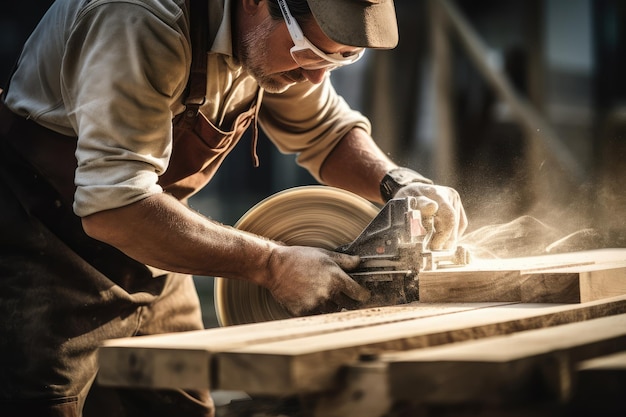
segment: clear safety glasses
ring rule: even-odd
[[[297,64],[302,68],[306,70],[310,70],[325,69],[329,70],[354,63],[362,57],[364,52],[364,48],[352,51],[348,54],[342,53],[338,53],[328,54],[322,51],[310,42],[304,35],[300,27],[290,12],[285,0],[277,0],[278,4],[287,26],[289,32],[294,44],[290,51],[292,57]]]

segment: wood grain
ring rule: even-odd
[[[242,390],[252,394],[275,395],[284,395],[325,390],[334,387],[338,380],[337,376],[342,366],[358,360],[360,355],[422,348],[513,333],[525,330],[544,328],[606,316],[626,313],[626,296],[591,303],[560,306],[532,304],[523,304],[495,307],[445,316],[429,317],[338,332],[331,334],[295,338],[278,342],[254,344],[246,347],[218,353],[216,359],[218,372],[216,386],[222,389]]]
[[[526,273],[521,276],[520,293],[522,302],[565,303],[573,303],[586,302],[626,294],[626,261],[620,261],[545,270]]]
[[[166,388],[209,388],[215,385],[211,381],[213,372],[212,353],[262,343],[266,343],[308,336],[319,335],[389,323],[395,323],[418,318],[444,315],[501,305],[501,303],[479,303],[454,305],[447,304],[411,305],[393,306],[306,317],[182,333],[118,339],[106,342],[99,350],[99,361],[101,365],[98,380],[102,384],[114,386]]]
[[[388,372],[390,391],[396,400],[433,404],[478,403],[490,405],[499,404],[519,404],[530,401],[565,400],[571,396],[571,383],[575,365],[582,360],[626,349],[626,313],[614,316],[517,333],[512,335],[394,354],[384,355],[381,359],[388,362]]]
[[[99,383],[112,386],[167,388],[199,388],[244,390],[252,393],[278,395],[326,390],[336,384],[339,370],[364,354],[402,351],[482,338],[582,321],[604,316],[626,313],[626,295],[610,299],[580,304],[566,305],[487,303],[451,303],[431,304],[422,302],[411,305],[386,307],[184,333],[113,340],[105,343],[99,352],[100,370]],[[520,278],[540,279],[546,284],[558,273],[565,277],[559,286],[543,284],[547,291],[566,291],[572,280],[581,282],[580,297],[597,298],[622,291],[625,250],[604,250],[535,258],[519,258],[505,262],[482,262],[472,266],[474,270],[465,272],[471,274],[502,272],[514,275],[519,299],[528,289],[540,286]],[[452,271],[442,270],[425,274],[444,282]],[[534,294],[525,298],[546,300]],[[564,269],[563,262],[569,262],[569,269]]]
[[[587,301],[626,293],[622,284],[623,268],[626,264],[626,249],[604,249],[600,250],[551,255],[505,259],[478,260],[464,267],[444,268],[434,271],[424,271],[419,274],[420,301],[425,303],[458,302],[539,302],[568,303]],[[601,270],[610,270],[603,278]]]

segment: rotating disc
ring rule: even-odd
[[[304,186],[286,190],[270,196],[253,207],[240,218],[234,227],[289,245],[312,246],[331,250],[355,239],[376,215],[379,210],[375,205],[366,200],[347,191],[325,186]],[[274,300],[267,289],[245,281],[217,277],[215,281],[214,295],[217,319],[221,326],[250,323],[288,318],[292,316]]]

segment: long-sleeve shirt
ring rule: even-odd
[[[185,110],[182,100],[191,63],[191,50],[189,17],[183,0],[57,0],[50,8],[25,45],[9,87],[6,103],[13,111],[59,133],[78,138],[76,153],[78,164],[75,176],[74,212],[80,216],[126,205],[163,191],[157,180],[167,169],[172,149],[172,119]],[[360,113],[351,109],[333,88],[327,76],[321,84],[300,83],[279,94],[264,94],[259,117],[260,125],[281,152],[298,154],[297,161],[321,182],[320,167],[333,148],[348,131],[357,126],[370,132],[370,122]],[[258,93],[259,85],[232,55],[232,0],[209,1],[209,31],[214,38],[207,56],[207,99],[200,111],[215,127],[227,132],[238,114],[248,109]]]

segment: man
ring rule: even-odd
[[[1,116],[0,220],[3,231],[0,241],[0,370],[0,411],[2,415],[79,416],[97,371],[96,348],[105,339],[137,335],[202,329],[198,300],[189,274],[249,280],[266,288],[293,314],[312,313],[321,305],[348,297],[361,302],[370,295],[344,272],[357,266],[359,259],[315,248],[288,246],[218,224],[190,210],[183,201],[206,183],[249,124],[260,124],[281,151],[298,153],[298,162],[324,184],[344,188],[379,203],[396,195],[418,195],[422,210],[437,217],[433,249],[450,246],[465,229],[466,218],[456,191],[433,184],[419,174],[398,167],[379,150],[370,136],[368,120],[348,107],[333,89],[328,76],[330,69],[357,61],[365,48],[392,48],[398,41],[392,0],[192,0],[189,8],[184,0],[56,0],[28,41],[4,95]],[[212,402],[206,393],[124,391],[104,401],[93,388],[85,409],[103,415],[212,415]]]

